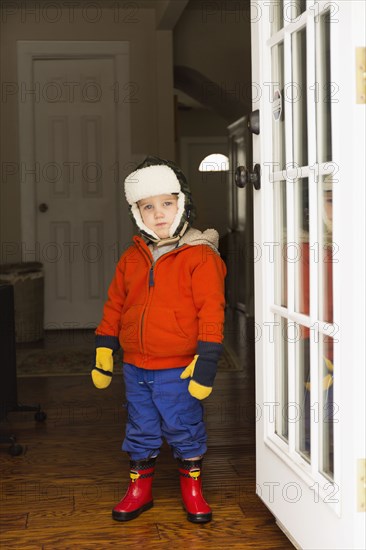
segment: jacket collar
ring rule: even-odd
[[[180,239],[177,237],[173,242],[179,242],[175,251],[179,250],[186,245],[193,246],[203,244],[209,246],[220,256],[218,249],[219,236],[217,231],[213,229],[208,229],[203,232],[194,228],[190,227]],[[137,235],[133,237],[133,241],[147,253],[149,258],[152,258],[151,252],[148,246],[149,241],[145,238]],[[174,244],[170,238],[165,240],[161,240],[160,242],[166,244]]]

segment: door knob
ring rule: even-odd
[[[43,213],[47,211],[48,209],[48,205],[45,203],[41,203],[38,208],[39,208],[39,211]]]
[[[258,135],[260,134],[260,110],[256,110],[249,113],[248,118],[248,129],[249,129],[251,133]]]
[[[256,190],[259,190],[261,186],[261,175],[260,164],[255,164],[253,171],[248,170],[245,166],[237,166],[235,173],[235,184],[240,188],[244,188],[247,184],[251,182]]]

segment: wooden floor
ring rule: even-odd
[[[203,479],[205,495],[213,510],[213,522],[203,525],[189,524],[181,507],[177,469],[168,447],[164,446],[158,460],[154,486],[154,507],[132,522],[120,523],[111,520],[111,508],[124,495],[128,474],[128,457],[120,451],[124,430],[125,415],[122,376],[116,376],[107,391],[96,390],[86,376],[34,378],[18,379],[19,401],[26,403],[40,402],[48,417],[45,423],[34,423],[33,413],[9,413],[7,423],[1,425],[1,431],[14,432],[25,449],[20,457],[10,457],[5,444],[0,446],[1,478],[1,549],[50,550],[123,548],[170,549],[286,549],[293,548],[255,492],[255,423],[254,368],[242,330],[236,330],[236,323],[227,325],[226,341],[239,358],[242,370],[218,373],[214,391],[206,403],[205,410],[209,440],[209,450],[205,458]]]

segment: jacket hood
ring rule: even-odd
[[[172,161],[153,156],[149,156],[130,174],[125,178],[125,193],[131,215],[141,234],[153,243],[162,245],[171,242],[177,242],[194,220],[195,216],[191,193],[188,183],[181,169]],[[170,229],[170,234],[168,239],[164,239],[164,244],[157,235],[144,224],[137,204],[138,200],[152,196],[169,193],[176,193],[178,196],[178,211]]]
[[[185,244],[193,246],[202,244],[210,246],[219,256],[220,254],[218,249],[219,241],[219,234],[215,229],[211,228],[207,229],[202,232],[200,230],[193,228],[189,228],[180,240],[179,243],[179,247]]]

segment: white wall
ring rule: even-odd
[[[191,0],[179,20],[174,30],[174,65],[182,65],[197,70],[206,77],[222,87],[231,97],[247,105],[251,111],[251,86],[250,23],[249,2],[210,2],[195,0]],[[229,10],[231,4],[233,11]]]
[[[0,56],[2,88],[1,107],[1,143],[0,156],[2,169],[10,164],[19,169],[18,134],[18,103],[26,92],[21,83],[17,82],[17,67],[16,46],[17,40],[118,40],[130,42],[130,87],[127,91],[132,91],[131,102],[131,129],[132,161],[147,154],[157,154],[164,157],[174,158],[174,117],[172,59],[172,31],[155,31],[155,9],[140,9],[137,3],[127,3],[129,9],[122,9],[124,4],[119,2],[114,3],[118,8],[93,9],[91,2],[83,9],[67,8],[63,2],[37,3],[32,6],[23,2],[9,2],[1,8],[1,52]],[[0,222],[1,242],[20,242],[20,189],[19,174],[16,169],[12,175],[2,173],[0,193]],[[0,257],[0,263],[7,259]],[[101,6],[101,1],[93,4]],[[12,261],[21,260],[13,257]]]
[[[251,109],[250,15],[244,2],[235,2],[235,11],[230,11],[230,3],[191,0],[174,29],[174,65],[189,67],[197,71],[218,85],[234,99],[243,103],[243,115]],[[222,141],[228,134],[227,126],[234,120],[227,120],[206,108],[187,110],[179,109],[177,117],[178,129],[181,140],[179,160],[189,179],[198,214],[195,226],[201,229],[214,226],[222,236],[228,232],[230,214],[228,198],[231,173],[199,173],[196,167],[206,154],[221,152],[228,155],[228,144]]]

